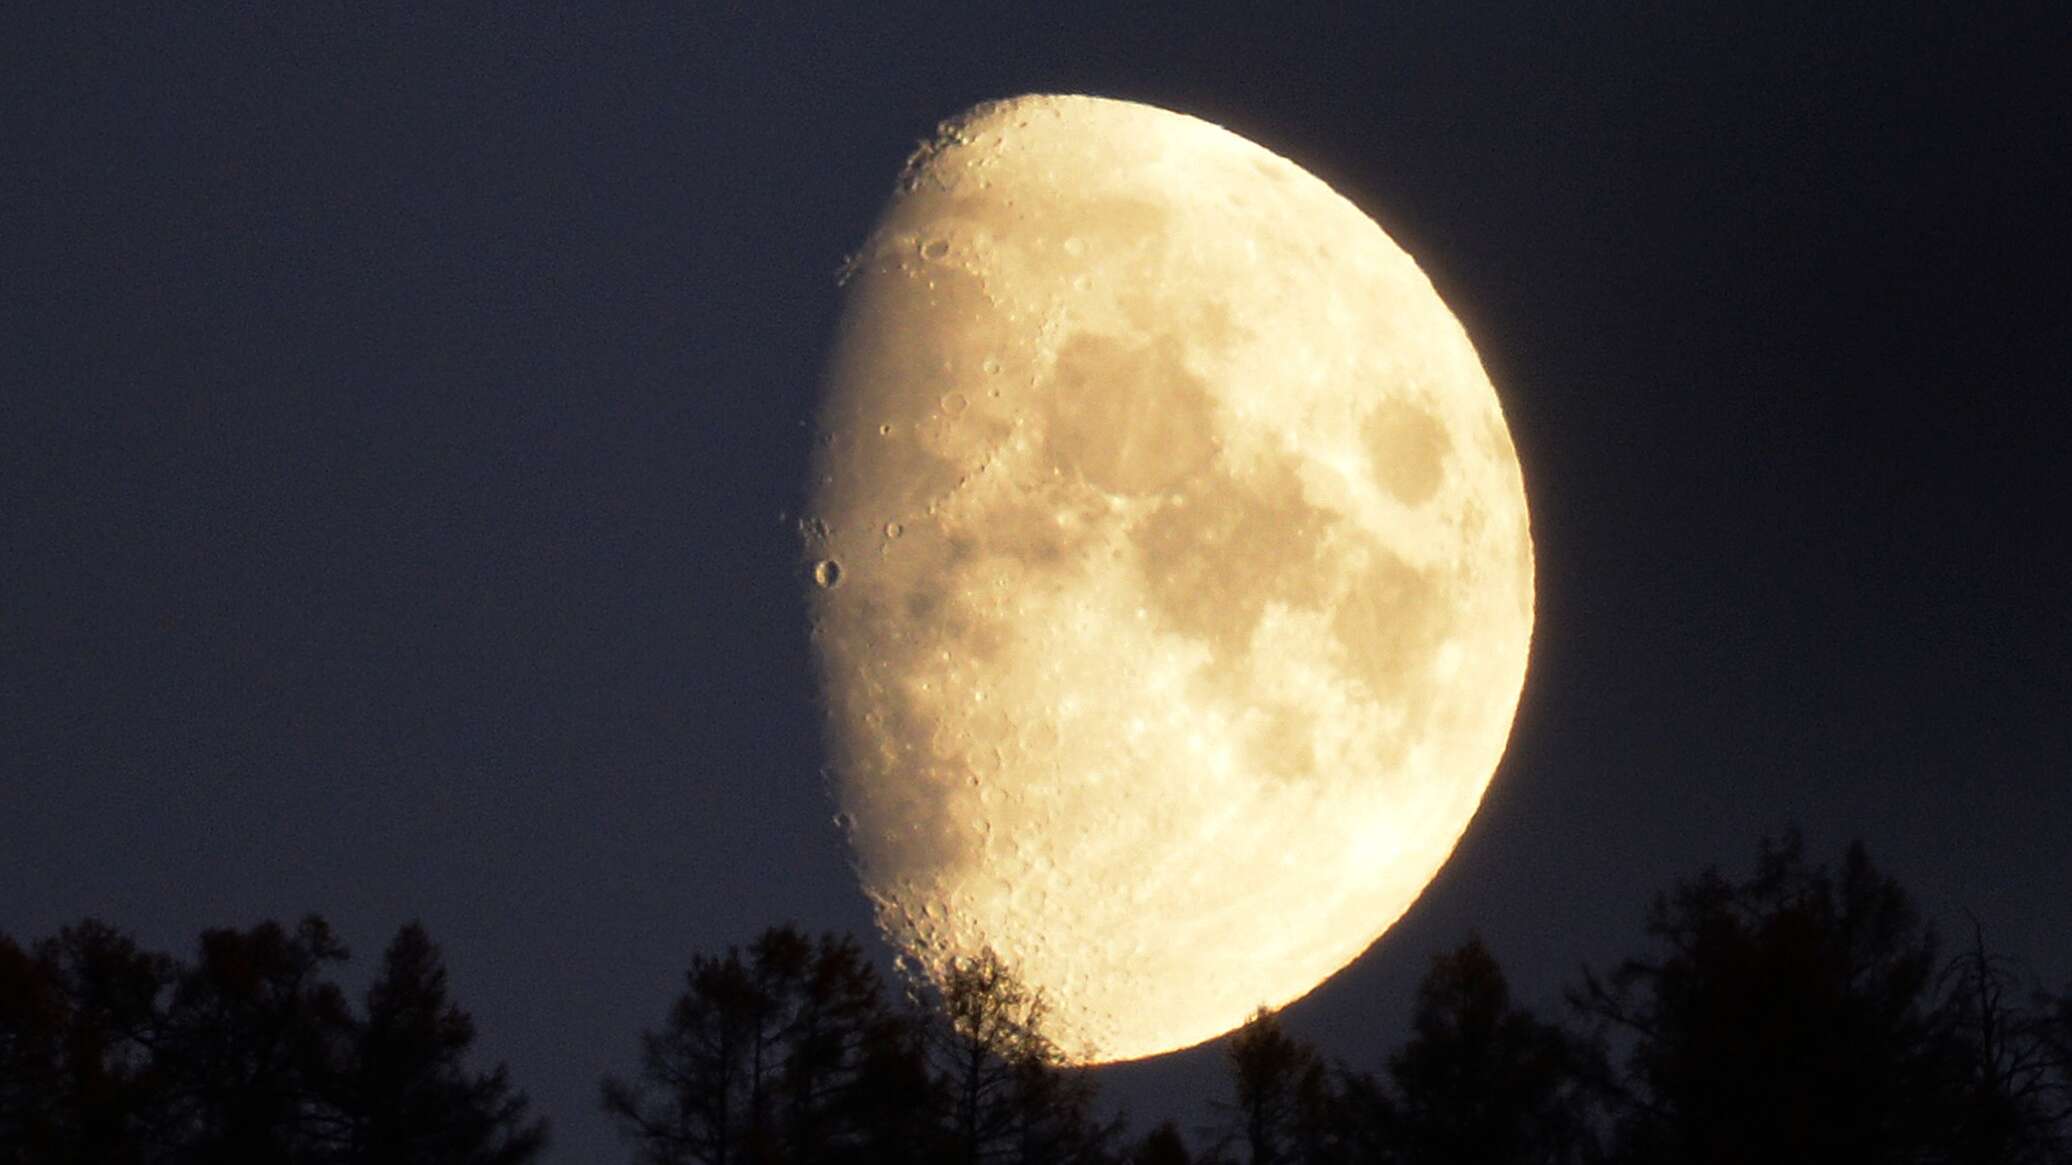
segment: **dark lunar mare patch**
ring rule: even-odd
[[[1060,349],[1052,378],[1047,447],[1050,462],[1061,470],[1110,493],[1141,494],[1161,490],[1188,476],[1215,453],[1211,397],[1202,382],[1186,369],[1177,339],[1168,334],[1146,345],[1094,333],[1073,335]]]
[[[1435,415],[1393,395],[1380,402],[1362,425],[1362,434],[1380,484],[1406,505],[1419,505],[1431,499],[1442,482],[1445,459],[1451,454],[1451,442],[1444,426]]]
[[[1296,606],[1316,606],[1328,598],[1318,556],[1336,516],[1305,501],[1293,464],[1284,459],[1240,480],[1219,465],[1179,486],[1173,497],[1140,524],[1133,534],[1145,583],[1160,621],[1178,632],[1211,641],[1224,659],[1242,655],[1268,603],[1277,601]]]
[[[1348,656],[1351,668],[1379,698],[1399,702],[1409,711],[1414,724],[1430,702],[1429,685],[1421,682],[1426,665],[1451,628],[1455,605],[1439,592],[1439,585],[1430,573],[1420,571],[1392,553],[1377,551],[1379,558],[1363,572],[1353,592],[1340,601],[1333,614],[1333,632]]]

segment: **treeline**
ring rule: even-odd
[[[628,1072],[601,1081],[601,1102],[641,1165],[938,1165],[1265,1165],[1870,1162],[2026,1165],[2072,1162],[2072,991],[2049,992],[1988,949],[1976,927],[1960,950],[1945,953],[1902,889],[1852,846],[1835,867],[1809,862],[1796,835],[1764,844],[1746,877],[1704,871],[1655,899],[1638,953],[1579,975],[1559,1015],[1541,1015],[1512,998],[1500,965],[1474,937],[1433,960],[1412,1001],[1409,1038],[1358,1063],[1328,1060],[1263,1010],[1223,1043],[1224,1076],[1205,1125],[1132,1131],[1103,1108],[1092,1070],[1074,1067],[1043,1037],[1044,1005],[989,956],[962,963],[942,985],[899,990],[882,980],[854,938],[773,927],[745,947],[696,956],[659,1026],[641,1034]],[[320,918],[288,930],[276,924],[205,932],[191,964],[147,951],[103,924],[86,922],[25,948],[0,935],[0,1163],[530,1163],[547,1135],[503,1070],[470,1067],[473,1025],[449,996],[439,952],[420,926],[402,928],[358,1007],[325,977],[347,954]]]
[[[1539,1017],[1512,1000],[1501,969],[1477,940],[1435,958],[1416,995],[1410,1038],[1374,1072],[1323,1062],[1268,1015],[1256,1016],[1227,1047],[1233,1123],[1218,1134],[1206,1159],[1258,1162],[1521,1162],[1714,1163],[1800,1162],[2040,1163],[2072,1161],[2072,993],[2047,994],[1986,948],[1975,927],[1970,946],[1946,958],[1905,892],[1852,845],[1837,870],[1810,864],[1796,835],[1762,845],[1753,874],[1737,881],[1710,869],[1656,899],[1646,919],[1646,949],[1602,971],[1586,970],[1566,993],[1567,1021]]]
[[[328,925],[313,915],[291,931],[277,923],[203,932],[193,963],[140,949],[130,937],[94,920],[71,927],[26,949],[0,934],[0,1161],[13,1165],[287,1165],[517,1165],[537,1159],[547,1132],[501,1068],[477,1073],[465,1061],[476,1034],[468,1015],[449,998],[442,956],[420,925],[406,925],[397,932],[359,1009],[325,975],[349,956]]]
[[[778,1165],[796,1162],[1010,1163],[1014,1165],[1264,1165],[1884,1162],[2019,1165],[2072,1161],[2072,993],[2046,994],[1987,949],[1981,937],[1947,957],[1901,888],[1853,845],[1836,868],[1811,863],[1796,835],[1762,845],[1753,873],[1737,880],[1709,870],[1661,895],[1647,916],[1645,949],[1605,969],[1583,971],[1560,1017],[1542,1017],[1512,998],[1500,966],[1476,938],[1434,959],[1413,1001],[1409,1040],[1365,1066],[1329,1061],[1263,1010],[1224,1043],[1225,1078],[1208,1127],[1183,1130],[1170,1121],[1134,1138],[1101,1113],[1091,1072],[1070,1066],[1042,1036],[1042,1008],[992,959],[973,960],[913,1004],[891,998],[851,939],[771,929],[747,948],[696,958],[663,1026],[643,1035],[638,1075],[605,1080],[602,1098],[644,1165]]]

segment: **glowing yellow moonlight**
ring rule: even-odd
[[[1311,990],[1394,924],[1442,864],[1471,818],[1503,750],[1523,679],[1533,614],[1532,557],[1520,468],[1494,391],[1462,329],[1410,258],[1356,207],[1294,164],[1213,124],[1139,103],[1039,95],[982,106],[951,122],[915,158],[849,274],[845,314],[824,397],[809,552],[815,563],[814,629],[849,833],[882,926],[929,973],[989,946],[1050,1002],[1049,1033],[1069,1052],[1093,1061],[1142,1057],[1200,1042]]]

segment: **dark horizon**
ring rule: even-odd
[[[987,949],[930,981],[883,978],[857,936],[770,926],[748,941],[692,955],[675,997],[595,1094],[632,1160],[930,1164],[999,1159],[1030,1165],[1364,1165],[1369,1162],[1610,1163],[1847,1159],[2046,1165],[2072,1159],[2072,968],[2048,980],[1992,948],[1975,922],[1969,940],[1945,947],[1906,891],[1856,842],[1835,859],[1809,854],[1794,831],[1762,839],[1743,868],[1696,870],[1657,892],[1628,952],[1561,985],[1565,1008],[1545,1015],[1519,997],[1500,963],[1474,931],[1427,961],[1400,1044],[1330,1057],[1265,1006],[1211,1044],[1221,1071],[1213,1090],[1132,1112],[1102,1094],[1102,1068],[1079,1065],[1051,1036],[1056,1003]],[[192,961],[139,949],[123,931],[90,919],[24,946],[0,933],[0,1154],[17,1161],[450,1162],[454,1165],[529,1165],[552,1145],[552,1125],[506,1068],[475,1055],[478,1032],[431,936],[414,921],[399,928],[360,1004],[331,979],[350,953],[319,916],[202,933]]]

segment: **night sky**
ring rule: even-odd
[[[838,305],[835,275],[934,123],[984,99],[1045,90],[1137,99],[1212,120],[1295,160],[1370,212],[1420,263],[1472,335],[1502,399],[1525,471],[1539,567],[1538,628],[1510,752],[1452,861],[1398,929],[1287,1015],[1294,1032],[1365,1068],[1397,1042],[1428,957],[1479,929],[1527,1002],[1552,1009],[1578,969],[1636,949],[1650,894],[1710,863],[1745,870],[1761,835],[1798,823],[1818,858],[1859,837],[1947,934],[1983,933],[2057,987],[2072,980],[2072,714],[2070,206],[2072,13],[2048,4],[1402,6],[1148,6],[688,5],[426,6],[395,20],[327,4],[217,17],[175,6],[41,5],[0,16],[0,930],[25,940],[94,914],[184,956],[201,928],[324,912],[368,967],[400,922],[424,919],[484,1040],[556,1125],[555,1162],[626,1159],[594,1099],[600,1073],[633,1069],[639,1029],[659,1023],[687,962],[778,923],[870,932],[825,790],[796,532],[818,377]],[[1103,1072],[1105,1095],[1148,1125],[1219,1083],[1215,1047]]]

